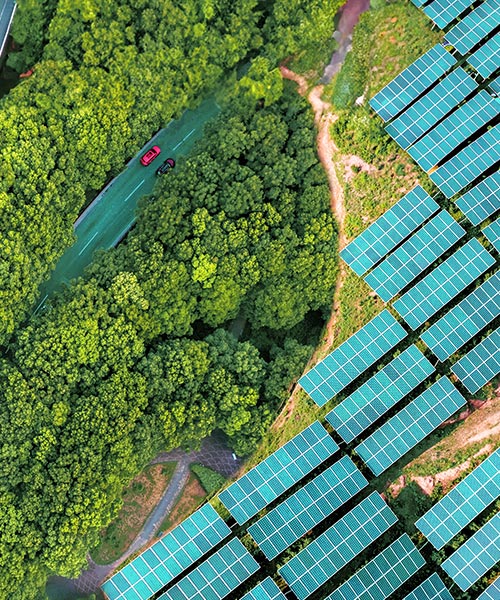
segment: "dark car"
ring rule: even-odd
[[[156,175],[162,175],[166,173],[171,169],[175,167],[175,160],[172,158],[167,158],[158,168],[156,172]]]
[[[140,161],[143,166],[147,166],[160,154],[161,150],[158,146],[154,146],[146,152],[141,158]]]

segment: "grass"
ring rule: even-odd
[[[159,529],[159,534],[168,532],[190,515],[206,500],[207,494],[201,485],[196,475],[191,473],[187,482],[179,497],[168,515],[162,523]]]

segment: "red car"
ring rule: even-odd
[[[160,147],[156,146],[154,146],[146,152],[141,158],[140,161],[143,166],[148,166],[151,162],[157,158],[161,151]]]

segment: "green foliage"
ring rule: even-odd
[[[207,493],[209,495],[219,490],[225,484],[225,477],[212,469],[199,464],[192,464],[190,467],[192,472],[196,475],[202,486]]]

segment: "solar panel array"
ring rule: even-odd
[[[498,600],[500,597],[500,576],[490,585],[488,587],[476,600]]]
[[[486,459],[420,518],[414,524],[438,551],[455,537],[458,533],[492,503],[500,497],[500,448]]]
[[[244,523],[332,455],[338,450],[338,446],[320,423],[316,421],[293,438],[223,491],[218,496],[221,501],[240,525]]]
[[[498,171],[486,178],[455,201],[459,208],[473,225],[479,225],[480,223],[500,209],[500,172]]]
[[[497,78],[492,81],[488,83],[488,87],[494,92],[498,94],[500,94],[500,74]]]
[[[341,257],[354,271],[360,277],[431,216],[439,210],[439,206],[425,191],[422,187],[416,186],[361,234],[340,252]]]
[[[463,142],[473,135],[482,127],[488,123],[500,113],[500,99],[495,98],[485,91],[481,90],[447,117],[406,151],[415,160],[424,171],[428,171],[450,154]]]
[[[478,240],[474,238],[460,248],[445,261],[437,267],[394,303],[394,308],[413,330],[418,328],[487,270],[495,264],[495,259],[482,245]]]
[[[286,600],[285,595],[280,590],[276,583],[269,577],[268,577],[260,583],[248,593],[243,596],[240,600]]]
[[[485,79],[489,78],[500,66],[500,35],[496,35],[478,48],[466,61]]]
[[[465,231],[448,212],[443,210],[434,217],[383,261],[364,278],[367,283],[385,302],[390,300],[409,284],[413,279],[428,267],[440,256],[455,244],[459,239],[465,235]]]
[[[424,11],[440,29],[444,29],[446,27],[457,18],[468,8],[473,4],[474,0],[453,0],[451,3],[450,0],[435,0],[427,6],[423,8]]]
[[[472,49],[476,45],[496,28],[500,21],[500,6],[497,0],[487,0],[482,4],[480,4],[477,8],[467,15],[445,35],[446,42],[450,44],[463,55],[469,53]]]
[[[366,479],[348,456],[343,456],[340,460],[330,467],[275,508],[250,527],[248,531],[265,555],[268,560],[275,558],[288,547],[336,510],[369,484]]]
[[[320,587],[331,577],[397,522],[397,517],[377,492],[373,493],[365,499],[279,569],[279,573],[283,577],[299,600],[303,600]]]
[[[150,597],[230,534],[231,530],[221,518],[210,504],[206,504],[188,518],[119,571],[103,584],[102,588],[111,600],[144,600]]]
[[[463,591],[468,589],[481,577],[500,560],[500,513],[497,513],[480,529],[461,546],[447,559],[440,565],[443,569]]]
[[[452,157],[435,171],[429,175],[431,180],[436,184],[446,197],[450,198],[476,179],[489,168],[493,166],[500,158],[500,124],[497,124]]]
[[[324,600],[383,600],[389,596],[419,570],[426,562],[407,534],[403,535],[391,544],[332,593]]]
[[[346,399],[327,414],[326,418],[345,442],[349,443],[429,376],[435,369],[415,345],[411,345],[365,383],[359,387]]]
[[[428,0],[411,0],[414,5],[418,7],[424,6],[422,5]]]
[[[441,362],[449,357],[500,314],[500,270],[487,280],[428,329],[422,333],[421,338]]]
[[[451,369],[471,394],[476,392],[492,379],[500,373],[500,329],[496,329],[490,335],[458,361]]]
[[[430,387],[380,427],[364,441],[354,449],[375,475],[379,475],[415,446],[443,422],[463,406],[467,402],[447,377],[442,377]]]
[[[457,67],[398,117],[386,126],[386,130],[403,149],[408,148],[420,137],[430,129],[441,119],[477,88],[478,84],[461,67]]]
[[[384,310],[308,372],[299,379],[299,383],[317,404],[321,406],[352,382],[364,371],[406,337],[407,333],[388,310]]]
[[[496,250],[500,253],[500,218],[488,226],[484,228],[483,233],[492,244]]]
[[[259,565],[238,538],[234,538],[218,551],[207,559],[167,591],[160,596],[160,600],[218,600],[224,598],[259,569]]]
[[[449,53],[445,49],[441,44],[437,44],[401,73],[370,100],[370,105],[384,121],[390,120],[403,110],[423,93],[456,63],[456,59]]]
[[[434,573],[403,599],[406,600],[453,600],[453,597],[439,576],[435,573]]]

